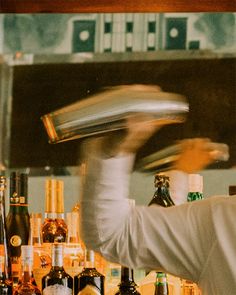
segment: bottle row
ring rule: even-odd
[[[55,179],[46,179],[45,202],[45,217],[43,221],[41,213],[28,213],[28,177],[25,173],[12,172],[10,178],[10,207],[6,218],[5,210],[6,177],[0,176],[0,202],[1,208],[0,219],[0,294],[41,294],[39,292],[46,294],[87,294],[140,294],[144,295],[159,294],[179,295],[186,294],[200,294],[200,291],[194,283],[159,272],[154,271],[147,274],[144,270],[134,270],[106,261],[100,256],[92,251],[87,251],[79,234],[79,205],[75,206],[73,212],[69,212],[64,215],[63,181]],[[155,177],[155,192],[149,206],[156,205],[167,207],[175,205],[169,193],[169,177],[158,173]],[[187,198],[188,201],[199,200],[203,198],[202,189],[202,177],[193,174],[190,178],[191,188]],[[28,290],[24,285],[30,285],[33,291]],[[68,291],[63,291],[58,287],[66,287]]]

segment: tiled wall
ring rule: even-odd
[[[132,52],[153,51],[163,49],[221,49],[225,51],[231,51],[236,49],[236,13],[136,13],[102,13],[98,14],[5,14],[0,15],[0,53],[14,53],[18,51],[29,53],[50,53],[97,52],[117,52],[134,51]]]

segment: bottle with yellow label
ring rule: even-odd
[[[30,221],[28,209],[28,175],[24,173],[12,172],[10,178],[10,208],[6,220],[7,235],[9,254],[11,266],[11,275],[13,286],[17,284],[20,276],[20,266],[21,246],[28,244],[29,235]]]

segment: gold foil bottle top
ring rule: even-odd
[[[46,181],[46,185],[45,212],[48,213],[64,213],[64,182],[60,180],[53,179],[49,179],[47,180]]]
[[[55,212],[60,213],[64,213],[64,182],[60,180],[57,180],[57,190],[56,194],[57,202],[57,211]]]

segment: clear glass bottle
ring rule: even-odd
[[[83,250],[80,242],[79,231],[79,216],[78,212],[69,212],[67,213],[66,214],[66,221],[68,228],[67,240],[65,244],[64,245],[64,266],[67,272],[72,276],[76,275],[77,274],[82,271],[83,267],[84,257],[84,250]]]
[[[201,175],[197,174],[189,174],[189,179],[188,177],[189,183],[189,187],[188,191],[187,201],[190,202],[203,199],[203,178]]]
[[[67,226],[64,219],[64,185],[63,181],[54,179],[46,180],[45,213],[45,217],[44,222],[42,226],[42,235],[43,243],[51,243],[66,242],[67,230]]]
[[[167,277],[165,273],[161,272],[157,272],[155,288],[155,295],[168,295],[169,293],[168,288]]]
[[[83,295],[89,294],[104,295],[104,284],[105,278],[103,274],[99,273],[95,267],[95,255],[94,251],[90,250],[87,250],[86,253],[85,267],[84,267],[83,271],[76,276],[74,278],[74,295]]]
[[[42,278],[42,285],[43,295],[72,295],[73,287],[73,278],[67,273],[66,272],[63,266],[63,244],[59,243],[57,244],[53,244],[52,247],[52,266],[50,272]]]
[[[121,281],[119,285],[119,291],[114,294],[117,295],[140,295],[140,294],[137,289],[137,285],[134,281],[134,274],[133,269],[132,269],[122,266],[121,269]]]
[[[170,196],[169,189],[169,177],[163,174],[157,174],[156,173],[154,182],[155,188],[156,189],[152,199],[149,204],[148,206],[154,205],[158,205],[164,207],[169,207],[175,205],[173,201]]]
[[[37,286],[33,276],[33,270],[32,272],[33,264],[33,246],[27,245],[23,245],[21,248],[22,255],[21,259],[22,263],[22,275],[18,285],[17,286],[13,291],[13,295],[41,295],[41,293],[38,287]]]
[[[9,269],[8,252],[7,245],[6,226],[5,205],[6,180],[6,176],[0,176],[0,295],[11,295],[12,293],[12,288],[11,283],[9,280],[9,273],[10,273]]]
[[[11,266],[11,277],[13,281],[14,286],[18,283],[20,274],[20,266],[21,246],[28,244],[30,224],[30,219],[28,209],[28,175],[24,173],[12,172],[10,176],[10,208],[6,220],[7,233],[9,253],[10,260]]]

